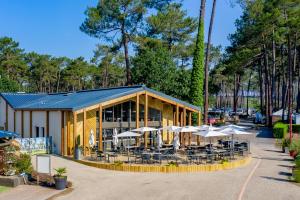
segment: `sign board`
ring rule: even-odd
[[[51,157],[48,155],[36,155],[36,169],[38,173],[40,173],[51,174]]]

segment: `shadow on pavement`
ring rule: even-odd
[[[294,166],[290,165],[285,165],[279,164],[278,166],[282,167],[291,168]]]
[[[282,178],[277,178],[265,176],[261,176],[261,177],[266,179],[279,181],[284,182],[292,182],[290,180]]]
[[[274,152],[278,153],[282,153],[283,152],[279,150],[275,150],[265,149],[264,151]]]
[[[269,160],[284,161],[293,161],[293,159],[291,159],[283,158],[283,159],[271,157],[259,157],[253,156],[253,158],[261,159],[265,160]]]

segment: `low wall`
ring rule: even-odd
[[[146,172],[167,173],[198,172],[208,172],[224,170],[232,169],[246,165],[251,162],[251,157],[245,157],[245,158],[238,160],[230,162],[226,162],[221,164],[216,164],[194,165],[169,166],[141,165],[131,165],[125,164],[103,163],[99,163],[87,161],[79,160],[73,160],[75,161],[82,164],[89,166],[98,168],[103,169],[118,171],[131,172]]]

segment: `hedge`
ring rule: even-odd
[[[286,134],[287,136],[288,130],[288,124],[285,124],[281,122],[277,122],[279,123],[275,123],[273,127],[273,134],[275,138],[285,138]]]

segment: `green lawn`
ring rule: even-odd
[[[9,188],[10,187],[0,186],[0,193],[3,192],[7,191]]]

